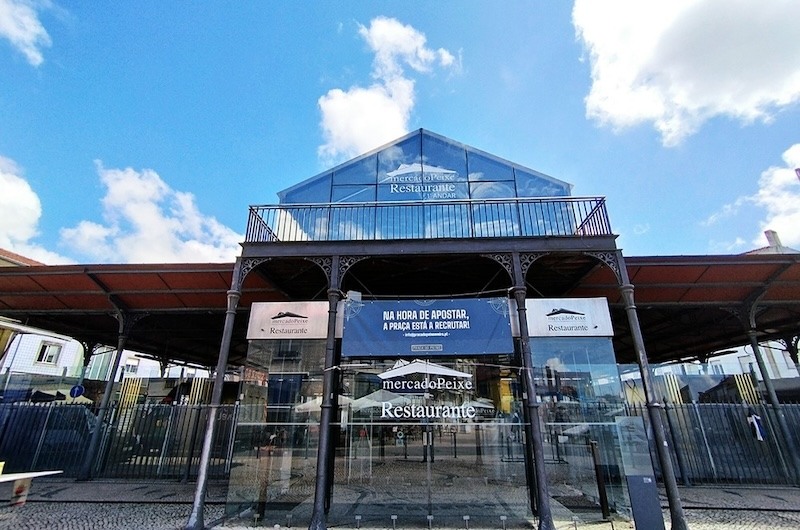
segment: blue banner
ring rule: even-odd
[[[351,300],[345,301],[342,341],[342,357],[409,357],[422,358],[436,356],[463,356],[513,353],[513,343],[509,315],[509,307],[507,298],[477,299],[423,300],[409,301],[362,301]]]

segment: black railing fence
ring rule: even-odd
[[[251,206],[245,240],[248,243],[260,243],[300,241],[392,240],[462,238],[539,237],[552,236],[579,237],[612,235],[604,198],[559,197],[555,198],[529,198],[485,200],[457,200],[430,202],[339,203],[327,204],[296,204]]]
[[[94,464],[93,476],[99,478],[172,479],[192,479],[196,477],[210,405],[124,405],[114,404],[105,416],[109,419],[103,429],[101,450]],[[54,403],[0,403],[0,461],[5,461],[5,472],[61,469],[68,478],[78,475],[92,432],[98,427],[95,415],[85,405]],[[238,405],[221,405],[217,415],[217,423],[209,470],[210,478],[224,478],[229,474],[238,409]]]
[[[793,484],[798,471],[792,468],[788,444],[796,444],[800,433],[800,404],[782,404],[781,409],[792,432],[792,440],[784,440],[777,426],[776,411],[768,405],[753,405],[737,403],[694,403],[668,403],[660,410],[666,434],[671,445],[674,471],[679,482],[686,484],[731,483],[748,484]],[[629,406],[629,414],[643,417],[649,432],[650,428],[648,412],[644,405]],[[658,459],[651,441],[651,454],[659,479]]]
[[[792,441],[781,438],[773,408],[765,405],[746,405],[731,403],[671,403],[659,409],[672,448],[673,466],[679,482],[686,484],[732,483],[747,484],[794,484],[797,471],[793,469],[787,446],[800,440],[800,404],[782,404],[781,409],[792,433]],[[117,406],[111,407],[103,434],[101,448],[92,475],[99,478],[171,479],[193,480],[197,475],[200,454],[210,405],[185,404]],[[66,477],[75,477],[79,471],[93,430],[98,428],[95,415],[84,405],[53,403],[0,403],[0,461],[5,461],[5,472],[62,469]],[[236,440],[249,440],[249,437],[236,436],[240,413],[240,405],[220,405],[209,471],[211,479],[223,479],[229,476]],[[627,406],[627,415],[642,417],[650,430],[648,413],[644,405]],[[656,452],[650,447],[656,474],[660,479]]]

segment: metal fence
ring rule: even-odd
[[[104,426],[100,453],[94,463],[93,476],[100,478],[177,479],[187,480],[196,477],[210,405],[137,405],[127,406],[113,405],[107,413],[108,423]],[[65,476],[78,476],[92,433],[98,427],[96,416],[84,405],[49,403],[0,403],[0,461],[6,461],[5,470],[9,472],[20,471],[61,469]],[[221,405],[218,412],[209,470],[209,478],[226,478],[229,473],[238,409],[237,405]]]
[[[781,436],[774,410],[769,406],[728,403],[700,403],[667,404],[660,412],[672,448],[673,466],[677,479],[684,484],[732,483],[747,484],[792,484],[794,473],[787,448],[798,439],[800,432],[800,404],[782,404],[781,409],[792,431],[793,440],[786,440]],[[629,414],[643,417],[649,431],[650,426],[647,408],[643,405],[629,407]],[[656,451],[651,443],[651,453],[657,476],[660,476]]]
[[[528,237],[563,236],[606,236],[612,234],[603,197],[560,197],[550,198],[479,200],[459,200],[432,202],[406,202],[273,205],[251,206],[245,240],[249,243],[265,243],[283,241],[404,240],[413,239]]]
[[[780,406],[792,433],[793,440],[782,439],[772,407],[724,403],[670,404],[659,410],[673,450],[673,466],[678,480],[685,484],[730,483],[751,484],[793,484],[795,475],[787,447],[800,438],[800,404],[785,404]],[[109,411],[93,476],[100,478],[172,479],[190,480],[196,478],[210,404],[137,405],[127,406],[113,405]],[[84,405],[52,403],[1,403],[0,408],[0,461],[4,461],[6,472],[59,469],[67,476],[77,477],[93,430],[98,428],[95,415]],[[240,409],[238,405],[222,405],[218,412],[209,470],[209,478],[222,479],[229,477]],[[643,417],[649,430],[650,426],[646,406],[628,406],[628,414]],[[660,477],[655,449],[651,446],[652,460]],[[755,413],[762,429],[755,432],[752,418]]]

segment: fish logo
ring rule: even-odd
[[[280,312],[271,318],[272,320],[276,320],[286,318],[292,318],[307,319],[308,317],[294,313],[286,311],[287,312]]]

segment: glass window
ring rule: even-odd
[[[549,179],[545,177],[517,169],[515,170],[517,193],[517,197],[544,197],[567,196],[570,194],[569,185]]]
[[[470,183],[470,197],[473,199],[494,199],[515,198],[515,191],[513,187],[513,182],[480,182],[476,183]]]
[[[374,202],[376,195],[376,186],[369,186],[347,185],[345,186],[334,186],[332,193],[332,202],[335,203],[360,202]]]
[[[376,184],[377,159],[377,155],[372,155],[363,159],[352,162],[342,166],[335,170],[333,174],[333,185],[354,184]]]
[[[466,152],[463,146],[444,141],[423,133],[421,150],[424,164],[424,182],[463,182],[467,180]]]
[[[520,234],[520,228],[517,209],[514,204],[504,203],[489,203],[485,204],[479,203],[471,206],[472,212],[472,218],[475,237],[503,237],[516,236]]]
[[[139,359],[127,359],[125,363],[124,370],[125,374],[130,374],[132,375],[138,373],[139,363]]]
[[[549,443],[546,449],[553,459],[568,468],[570,473],[561,473],[559,469],[548,467],[548,479],[554,488],[572,491],[597,491],[597,468],[602,469],[610,505],[613,510],[624,511],[629,504],[623,483],[623,459],[616,418],[623,418],[627,415],[611,339],[604,337],[582,337],[578,338],[534,338],[530,339],[533,361],[537,396],[544,402],[540,412],[544,425],[544,434]]]
[[[57,364],[62,347],[62,345],[54,343],[43,342],[40,347],[37,357],[36,362],[50,364]]]
[[[574,405],[563,408],[573,421],[598,421],[598,416],[603,416],[606,410],[621,406],[622,400],[622,392],[618,370],[610,338],[601,337],[579,338],[531,338],[531,347],[537,378],[537,393],[543,400]]]
[[[468,152],[469,181],[513,181],[514,177],[513,168],[508,164],[504,164],[498,161],[493,160],[487,157],[473,152]]]
[[[389,173],[393,173],[415,164],[417,165],[421,164],[420,145],[420,135],[415,135],[402,142],[400,142],[383,150],[378,153],[378,183],[401,183],[402,179],[398,179],[397,173],[389,177]]]
[[[330,173],[325,175],[316,177],[287,190],[283,192],[279,193],[280,203],[285,204],[325,203],[330,202],[331,188],[332,177]]]

